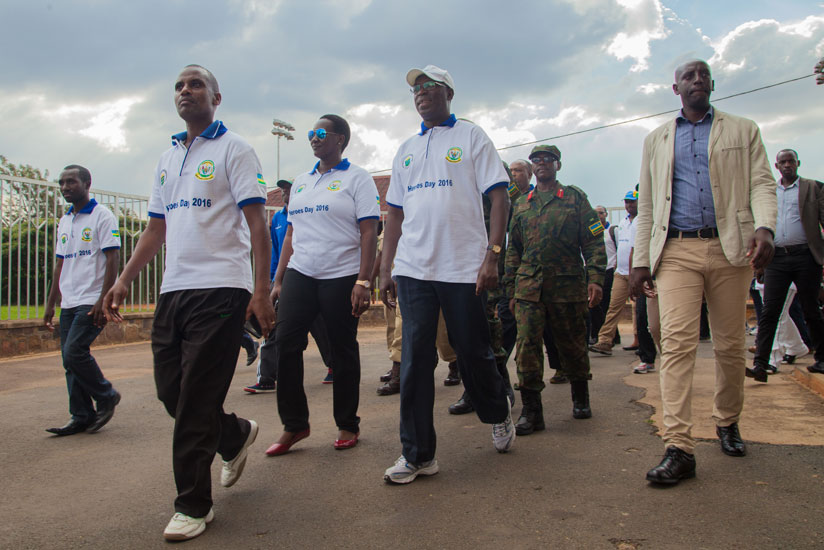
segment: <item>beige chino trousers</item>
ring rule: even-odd
[[[689,453],[693,453],[695,442],[692,436],[692,386],[699,332],[702,296],[706,296],[716,361],[716,376],[713,415],[716,425],[725,427],[738,421],[743,407],[743,392],[746,363],[745,350],[745,332],[746,302],[751,275],[750,267],[733,267],[724,255],[719,239],[679,238],[667,240],[656,273],[661,325],[661,365],[659,376],[662,397],[663,439],[665,446],[675,446]]]
[[[612,345],[615,335],[621,314],[629,297],[629,277],[616,272],[614,275],[609,306],[604,322],[598,334],[598,343]],[[635,308],[632,306],[633,334],[637,333],[636,329]],[[623,344],[629,345],[630,341]]]

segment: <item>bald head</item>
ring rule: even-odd
[[[682,74],[692,66],[697,64],[705,67],[707,71],[711,73],[710,68],[706,61],[698,59],[693,59],[682,64],[675,69],[674,79],[676,83],[677,83]]]

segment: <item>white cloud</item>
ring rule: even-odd
[[[770,49],[775,50],[775,43],[782,43],[781,51],[789,53],[791,44],[807,41],[824,30],[824,16],[809,16],[802,20],[786,24],[782,24],[773,19],[763,19],[755,21],[749,21],[739,25],[716,41],[706,40],[714,48],[715,53],[708,61],[712,69],[733,72],[742,69],[746,64],[748,55],[754,58],[758,49]],[[824,39],[814,48],[818,51],[823,50]]]
[[[637,91],[638,91],[646,95],[651,95],[657,91],[670,88],[669,86],[664,84],[650,83],[645,84],[637,86]]]
[[[640,72],[649,68],[649,59],[651,55],[650,41],[665,39],[668,35],[663,16],[663,10],[659,0],[616,0],[627,11],[627,20],[626,29],[617,34],[606,47],[606,52],[614,56],[620,61],[631,57],[636,63],[630,68],[630,72]]]
[[[133,106],[144,100],[138,97],[125,97],[113,101],[96,104],[79,104],[63,105],[53,110],[44,110],[41,115],[47,118],[53,117],[64,121],[63,127],[69,131],[79,134],[97,141],[100,146],[109,151],[128,152],[128,147],[124,127],[128,114]]]

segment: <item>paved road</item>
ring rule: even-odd
[[[397,428],[398,398],[375,396],[377,377],[389,367],[380,328],[361,329],[363,376],[361,387],[362,441],[355,449],[336,453],[331,446],[336,433],[331,414],[331,387],[320,384],[324,372],[315,347],[306,352],[307,390],[312,416],[312,435],[284,457],[268,458],[262,452],[280,433],[273,395],[245,396],[240,388],[254,380],[253,367],[239,367],[225,408],[261,422],[261,431],[242,479],[230,490],[219,487],[217,463],[213,468],[216,519],[202,537],[184,544],[194,548],[646,548],[819,548],[824,547],[824,451],[818,446],[749,443],[749,456],[739,459],[724,456],[713,439],[698,444],[698,477],[671,489],[652,488],[644,480],[644,472],[659,461],[663,450],[650,419],[654,408],[638,402],[645,390],[624,383],[631,356],[624,352],[594,361],[593,419],[573,421],[568,386],[548,386],[544,396],[548,431],[518,439],[511,453],[501,456],[492,448],[490,430],[473,415],[449,416],[445,408],[460,395],[460,387],[443,388],[444,364],[436,372],[436,403],[441,473],[406,486],[385,486],[381,473],[400,455]],[[3,412],[2,487],[0,494],[0,548],[167,548],[160,533],[173,512],[174,489],[171,471],[171,421],[154,395],[149,345],[137,344],[96,350],[95,355],[124,397],[112,422],[98,434],[55,438],[42,430],[66,421],[66,397],[58,355],[0,362],[0,406]],[[702,343],[702,355],[707,357],[711,345]],[[786,414],[779,408],[763,419]]]

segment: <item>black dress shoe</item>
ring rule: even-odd
[[[102,404],[98,403],[98,410],[96,418],[88,428],[88,433],[94,433],[101,429],[104,425],[110,421],[113,416],[115,408],[121,399],[121,395],[116,391],[114,397]]]
[[[451,414],[458,415],[467,414],[473,412],[474,408],[470,401],[463,395],[457,402],[453,404],[448,407],[448,412]]]
[[[741,457],[746,455],[746,449],[739,433],[737,422],[725,427],[717,426],[716,431],[720,441],[722,451],[729,456]]]
[[[659,465],[651,469],[646,475],[647,481],[658,484],[671,485],[677,484],[680,480],[695,477],[696,463],[694,456],[674,446],[667,447],[665,455]]]
[[[824,363],[817,361],[812,365],[807,367],[808,372],[813,373],[815,373],[824,374]]]
[[[796,357],[795,355],[785,354],[783,357],[782,361],[787,364],[792,364],[796,361]]]
[[[755,379],[756,381],[766,383],[768,380],[768,375],[767,371],[762,367],[757,365],[751,368],[746,368],[745,376],[751,378]]]
[[[89,422],[83,422],[72,419],[63,427],[55,428],[47,428],[46,431],[59,436],[66,436],[84,432],[86,431],[90,424]]]

